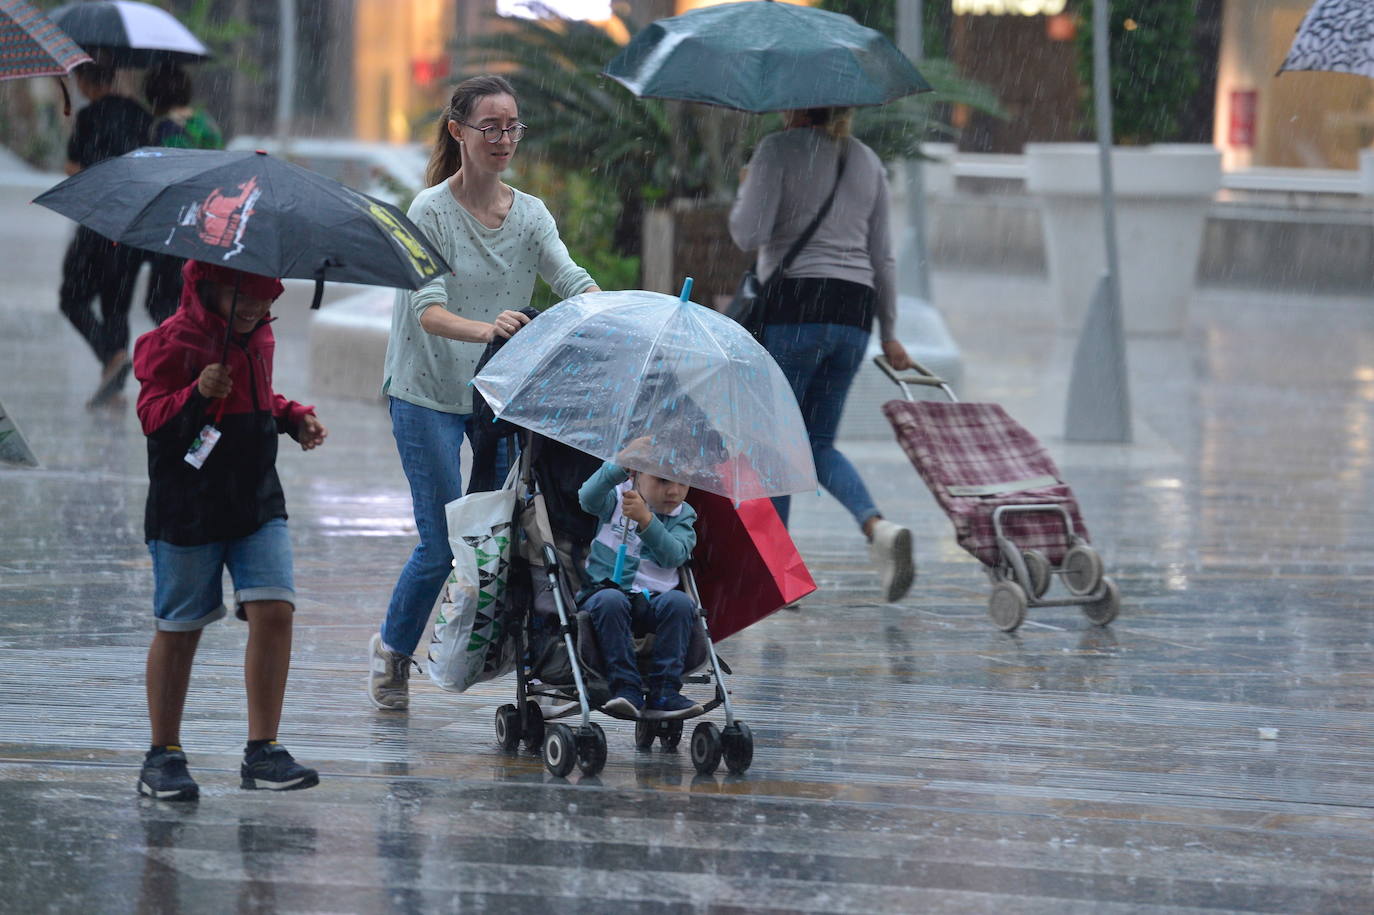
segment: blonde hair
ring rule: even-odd
[[[426,186],[433,187],[456,173],[461,165],[461,153],[459,144],[449,132],[448,125],[450,121],[466,122],[470,119],[474,108],[482,98],[504,94],[516,98],[515,90],[506,79],[495,75],[483,75],[464,80],[455,87],[449,103],[441,113],[438,122],[435,142],[426,171]]]

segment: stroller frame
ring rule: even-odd
[[[998,553],[998,563],[983,566],[994,586],[989,601],[989,616],[1002,631],[1013,632],[1024,621],[1028,607],[1057,606],[1079,606],[1090,621],[1099,626],[1106,626],[1119,614],[1121,599],[1119,589],[1112,579],[1103,575],[1103,563],[1098,554],[1076,530],[1073,518],[1063,503],[1002,504],[994,509],[991,517]],[[1049,513],[1061,516],[1069,545],[1061,562],[1057,566],[1043,553],[1035,549],[1020,550],[1006,532],[1004,522],[1009,514]],[[910,384],[939,388],[952,403],[960,402],[948,382],[913,360],[913,369],[905,373],[896,371],[884,356],[878,355],[872,361],[899,387],[906,401],[913,401]],[[1069,593],[1045,599],[1055,576],[1059,578]]]
[[[577,766],[585,776],[596,776],[606,764],[607,746],[605,731],[592,718],[592,711],[635,722],[636,748],[647,751],[658,738],[664,750],[676,750],[687,718],[630,718],[593,705],[576,642],[575,608],[568,600],[559,553],[543,492],[533,468],[531,441],[521,451],[520,490],[513,527],[521,543],[518,552],[529,565],[531,579],[541,571],[552,595],[558,622],[558,634],[569,659],[573,681],[571,695],[565,685],[532,684],[529,653],[533,607],[523,608],[518,628],[515,705],[501,705],[495,716],[496,737],[502,748],[513,752],[522,741],[530,751],[539,751],[550,774],[564,778]],[[703,776],[714,773],[723,758],[730,773],[741,774],[752,764],[753,740],[751,729],[736,718],[725,678],[731,671],[716,653],[690,563],[680,569],[683,589],[693,603],[693,626],[704,640],[705,662],[694,670],[684,672],[684,683],[714,684],[714,697],[702,705],[700,716],[723,707],[726,722],[723,729],[711,722],[700,721],[693,730],[689,744],[693,765]],[[546,718],[535,697],[571,701],[570,707]],[[573,727],[553,719],[579,714],[580,721]]]

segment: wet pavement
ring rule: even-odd
[[[197,806],[159,804],[134,797],[135,767],[147,742],[141,667],[150,630],[151,568],[141,537],[146,458],[132,410],[91,414],[81,408],[98,371],[56,312],[51,290],[65,227],[29,210],[31,221],[0,220],[1,259],[15,279],[0,290],[0,398],[21,423],[44,467],[0,472],[0,910],[19,911],[1041,912],[1374,911],[1374,602],[1367,595],[1374,577],[1374,319],[1364,301],[1209,289],[1198,293],[1187,338],[1131,342],[1137,442],[1129,446],[1070,446],[1058,439],[1071,339],[1056,334],[1043,278],[938,274],[936,290],[964,353],[968,398],[999,400],[1048,443],[1077,492],[1095,540],[1126,599],[1120,620],[1100,630],[1071,608],[1034,609],[1017,635],[1001,634],[986,618],[987,583],[894,443],[848,445],[886,514],[917,529],[920,579],[904,603],[883,605],[860,539],[832,500],[796,499],[795,533],[822,593],[722,643],[740,714],[756,733],[755,763],[745,776],[697,776],[686,753],[636,752],[629,727],[609,722],[610,762],[598,778],[553,779],[533,755],[503,755],[492,738],[492,713],[513,691],[505,682],[454,696],[418,681],[409,715],[373,711],[363,693],[365,647],[414,538],[407,493],[383,409],[308,390],[306,288],[294,286],[279,309],[278,390],[316,404],[332,436],[319,452],[281,449],[301,599],[282,741],[323,774],[319,788],[278,797],[239,791],[236,768],[244,732],[241,623],[215,623],[201,644],[183,738],[203,791]]]

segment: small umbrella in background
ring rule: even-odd
[[[63,94],[65,114],[70,114],[70,96],[61,77],[91,58],[41,12],[23,0],[0,0],[0,80],[52,76],[56,78]],[[0,401],[0,463],[36,467],[40,464],[16,421]]]
[[[607,461],[740,501],[816,490],[817,484],[809,441],[792,389],[768,353],[738,323],[719,313],[681,298],[639,290],[581,294],[550,308],[504,344],[472,382],[499,417]]]
[[[758,0],[700,8],[679,16],[658,20],[639,32],[603,72],[638,96],[702,103],[757,113],[817,107],[844,107],[878,105],[932,88],[904,55],[881,33],[860,25],[849,16],[772,0]]]
[[[10,79],[49,76],[57,77],[64,97],[64,113],[70,115],[70,97],[62,77],[78,65],[91,61],[91,57],[51,20],[25,0],[0,0],[0,79]]]
[[[90,52],[97,53],[117,67],[142,68],[159,61],[190,63],[209,59],[210,53],[200,40],[171,14],[158,7],[133,0],[99,0],[95,2],[69,3],[52,12],[52,19],[77,43]]]
[[[1309,10],[1302,23],[1289,53],[1279,71],[1331,71],[1374,77],[1374,4],[1364,0],[1318,0]]]
[[[353,190],[332,179],[258,151],[224,151],[145,147],[82,170],[33,200],[118,243],[174,256],[209,262],[264,276],[317,280],[313,308],[319,307],[324,279],[414,289],[452,269],[419,229],[396,207]]]

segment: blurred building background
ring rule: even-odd
[[[503,29],[503,15],[538,16],[556,12],[599,23],[620,40],[646,22],[724,0],[296,0],[297,67],[293,83],[290,131],[300,137],[341,137],[373,142],[424,142],[456,76],[464,72],[461,40]],[[1311,0],[1195,0],[1200,85],[1194,97],[1181,102],[1184,142],[1213,142],[1223,150],[1228,171],[1257,167],[1356,168],[1358,151],[1374,143],[1374,80],[1328,73],[1275,73]],[[934,45],[967,75],[992,87],[1011,116],[1005,120],[974,112],[952,112],[963,151],[1017,153],[1027,141],[1071,140],[1086,137],[1077,62],[1077,26],[1090,0],[924,0],[935,28]],[[215,61],[194,68],[199,99],[223,125],[228,136],[276,133],[282,4],[273,0],[153,0],[178,15],[217,52]],[[56,166],[67,126],[59,116],[56,87],[47,80],[0,83],[0,142],[31,163]],[[1118,0],[1114,7],[1146,6],[1151,0]],[[137,91],[137,73],[122,77],[126,90]],[[38,0],[49,9],[61,0]]]

